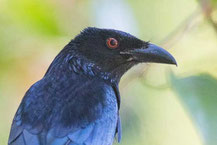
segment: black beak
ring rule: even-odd
[[[149,62],[158,63],[173,64],[177,65],[175,58],[168,52],[164,49],[153,44],[150,44],[149,42],[148,47],[147,46],[144,48],[139,48],[127,51],[128,52],[123,52],[120,54],[126,54],[131,55],[134,61],[141,62]]]

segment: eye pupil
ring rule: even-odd
[[[110,44],[114,46],[115,44],[116,46],[116,41],[115,40],[111,40],[110,43]]]
[[[107,41],[107,45],[108,47],[113,49],[118,47],[118,45],[119,45],[117,40],[114,38],[108,38]]]

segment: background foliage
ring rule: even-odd
[[[25,92],[31,85],[42,77],[51,62],[57,53],[77,34],[85,27],[90,26],[119,29],[129,32],[144,40],[148,40],[164,47],[174,55],[178,63],[178,67],[156,64],[146,64],[135,67],[123,77],[120,84],[120,88],[122,99],[121,114],[123,125],[123,137],[120,145],[217,145],[217,56],[217,0],[156,0],[152,1],[148,0],[30,0],[0,0],[0,145],[8,144],[7,142],[10,126],[13,116]]]

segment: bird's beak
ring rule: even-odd
[[[160,63],[173,64],[177,65],[175,58],[168,52],[164,49],[160,47],[150,43],[149,42],[148,47],[143,48],[139,48],[123,52],[120,54],[126,54],[131,55],[133,60],[139,62],[147,62]]]

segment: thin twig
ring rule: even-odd
[[[192,24],[196,21],[195,20],[201,13],[200,9],[198,8],[188,17],[176,28],[166,37],[160,42],[162,46],[163,46],[168,49],[169,48],[170,48],[178,41],[194,26],[196,26]],[[148,68],[152,65],[146,65],[146,66],[139,69],[133,73],[127,78],[129,79],[125,79],[122,87],[125,87],[132,81],[136,78],[142,78],[138,80],[140,80],[143,81],[141,82],[147,86],[154,88],[163,88],[161,87],[165,88],[165,86],[164,84],[162,85],[155,86],[147,82],[147,80],[143,79],[146,77],[144,77],[147,72]],[[141,74],[141,70],[142,68],[142,72]],[[143,82],[146,81],[146,83]]]
[[[160,42],[161,45],[168,49],[172,47],[176,42],[180,41],[180,40],[185,34],[191,30],[191,28],[195,26],[195,21],[201,13],[201,11],[198,7],[192,14],[187,17],[184,21],[180,23],[178,27],[175,28],[174,31],[173,31]]]

